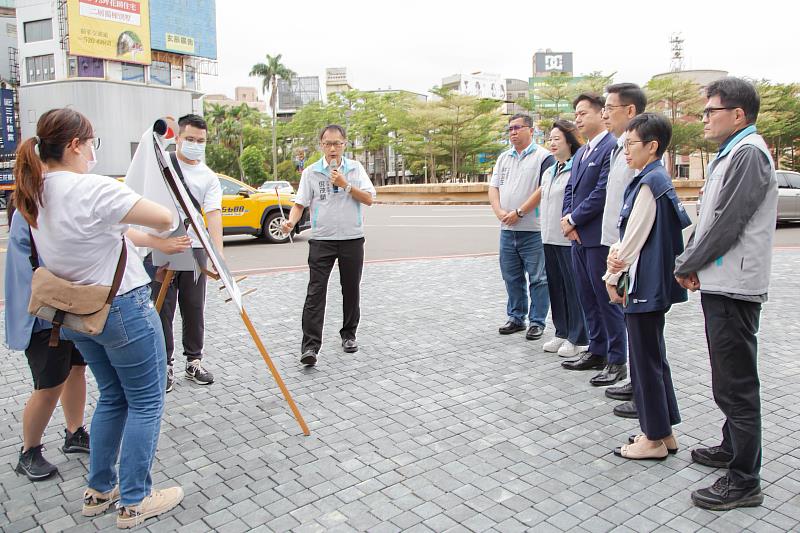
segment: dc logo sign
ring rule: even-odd
[[[563,55],[549,55],[545,57],[545,69],[548,71],[554,70],[559,71],[563,70]]]

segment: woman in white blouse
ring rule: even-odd
[[[556,352],[563,357],[571,357],[586,349],[589,344],[585,319],[578,295],[571,255],[571,242],[564,236],[560,226],[565,187],[570,177],[573,155],[581,145],[576,127],[571,122],[564,120],[557,120],[550,134],[549,146],[557,161],[555,165],[546,170],[543,176],[541,190],[541,229],[553,324],[555,328],[555,337],[542,346],[545,351]]]

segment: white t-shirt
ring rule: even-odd
[[[58,277],[82,285],[111,285],[121,250],[122,235],[128,230],[129,226],[120,222],[142,197],[121,182],[109,177],[91,174],[79,174],[67,171],[47,173],[44,180],[43,206],[39,208],[38,228],[32,230],[38,253],[49,270]],[[118,295],[150,283],[150,278],[146,272],[133,244],[126,238],[128,261]]]
[[[205,163],[201,162],[195,165],[191,165],[184,162],[179,159],[179,164],[189,191],[200,204],[205,213],[222,209],[222,189],[217,176]],[[192,241],[192,248],[203,248],[194,230],[190,227],[188,234]],[[181,219],[185,218],[185,214],[179,208]]]

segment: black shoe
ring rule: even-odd
[[[314,366],[317,361],[317,354],[312,350],[308,350],[302,354],[300,361],[303,365],[310,366]]]
[[[499,328],[499,334],[506,335],[525,330],[525,326],[517,323],[509,319],[505,325]]]
[[[740,507],[753,507],[760,506],[763,502],[764,497],[759,486],[751,487],[743,487],[737,486],[731,482],[727,475],[718,479],[711,487],[697,490],[692,492],[691,497],[694,504],[699,507],[710,510],[719,511],[724,511]]]
[[[628,401],[618,405],[613,408],[613,414],[619,417],[633,419],[638,419],[638,409],[633,401]]]
[[[582,370],[603,369],[605,366],[605,359],[588,351],[583,351],[577,359],[566,360],[561,363],[561,366],[566,369],[573,370]]]
[[[15,469],[16,472],[27,476],[30,481],[40,481],[50,477],[58,472],[57,467],[46,460],[42,454],[42,445],[31,448],[27,451],[23,453],[21,447],[18,464]]]
[[[82,425],[74,433],[70,433],[69,430],[65,430],[66,434],[64,444],[61,450],[65,453],[90,453],[90,438],[88,433]]]
[[[543,325],[533,324],[528,329],[526,333],[526,340],[537,340],[541,338],[545,329]]]
[[[214,383],[214,378],[212,373],[208,371],[203,367],[200,359],[196,359],[192,360],[188,360],[186,364],[185,374],[187,379],[191,380],[200,385],[208,385]]]
[[[610,387],[604,391],[607,398],[624,401],[629,401],[633,399],[633,389],[632,382],[629,382],[623,385],[614,387]]]
[[[173,365],[167,365],[166,386],[166,393],[171,392],[174,388],[175,381],[174,374],[174,370]]]
[[[732,460],[733,458],[732,453],[726,451],[720,446],[713,446],[706,448],[698,448],[691,450],[691,455],[693,462],[706,466],[714,468],[727,468]]]
[[[607,386],[623,380],[627,378],[627,365],[624,363],[620,364],[609,364],[597,375],[590,379],[590,384],[594,386]]]
[[[346,353],[353,353],[357,352],[359,348],[356,339],[344,339],[342,342],[343,351]]]

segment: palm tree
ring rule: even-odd
[[[277,82],[278,78],[290,81],[297,74],[281,63],[282,54],[278,54],[274,57],[266,54],[266,63],[259,63],[253,66],[249,75],[262,78],[262,90],[265,95],[269,86],[270,92],[269,104],[272,111],[272,157],[273,179],[277,181],[277,121],[276,112]]]

